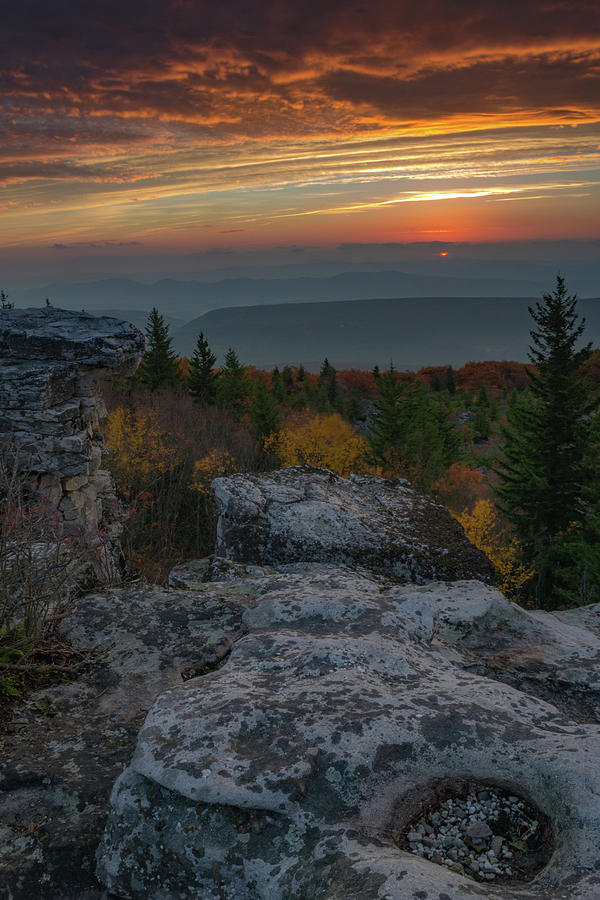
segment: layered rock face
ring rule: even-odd
[[[391,564],[369,555],[367,542],[354,555],[355,567],[310,562],[305,551],[293,562],[300,546],[315,546],[316,515],[303,516],[304,504],[315,489],[325,532],[360,517],[362,535],[368,532],[365,509],[406,508],[407,485],[362,479],[343,484],[328,473],[295,471],[266,476],[218,480],[216,487],[222,511],[218,543],[242,561],[187,566],[173,574],[173,583],[205,605],[212,590],[237,605],[241,623],[230,655],[186,672],[190,679],[157,697],[139,734],[133,759],[114,785],[106,833],[98,852],[98,873],[111,894],[125,898],[224,900],[431,900],[591,900],[600,894],[600,676],[600,607],[559,615],[521,610],[480,580],[433,581],[445,554],[434,532],[409,544],[410,515],[401,519],[402,550]],[[442,784],[447,791],[460,782],[510,791],[534,804],[551,821],[550,862],[530,883],[493,883],[473,878],[402,849],[402,837],[416,811],[424,809]],[[334,484],[336,496],[358,483],[362,503],[325,505],[321,485]],[[453,571],[473,572],[475,558],[468,544],[454,543]],[[270,504],[292,505],[283,530],[278,514],[264,520],[267,494]],[[417,546],[424,550],[420,567],[404,568]],[[292,537],[292,550],[271,538],[284,532]],[[400,583],[399,570],[424,584]],[[296,482],[297,516],[289,494]],[[282,495],[277,499],[276,478],[281,477]],[[301,521],[310,523],[303,543]],[[232,496],[242,514],[232,515]]]
[[[47,516],[61,536],[75,536],[95,558],[98,576],[112,578],[121,527],[121,513],[110,474],[101,469],[103,446],[99,423],[106,413],[99,391],[99,376],[109,373],[119,376],[134,372],[144,351],[144,336],[132,325],[114,319],[52,308],[17,310],[0,310],[0,444],[16,449],[20,470],[27,474],[40,502],[47,508]]]

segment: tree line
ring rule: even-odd
[[[475,395],[459,387],[453,367],[439,367],[421,375],[374,367],[366,391],[357,376],[352,387],[341,390],[337,371],[326,358],[317,377],[289,365],[251,378],[232,347],[227,352],[220,368],[204,334],[199,334],[193,355],[184,371],[172,348],[167,326],[155,308],[147,326],[147,352],[137,377],[149,389],[178,384],[199,407],[220,409],[248,425],[262,452],[264,466],[304,461],[335,467],[345,475],[351,469],[386,475],[400,475],[443,497],[460,468],[481,478],[490,496],[472,496],[470,504],[456,514],[506,574],[503,585],[516,584],[515,594],[521,601],[548,608],[600,600],[600,422],[597,393],[588,379],[592,345],[579,346],[585,324],[577,317],[575,297],[568,294],[564,280],[558,276],[555,289],[529,310],[535,327],[531,330],[530,366],[504,364],[517,386],[506,396],[480,382]],[[293,415],[303,410],[314,416],[301,421]]]

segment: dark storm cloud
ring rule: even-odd
[[[587,56],[569,54],[554,58],[550,55],[528,57],[526,63],[518,57],[489,62],[476,60],[468,65],[424,72],[407,80],[386,76],[382,77],[353,72],[336,72],[324,77],[320,83],[328,95],[354,104],[371,106],[391,117],[419,119],[439,118],[441,114],[509,113],[525,109],[545,111],[563,116],[576,115],[578,111],[600,108],[600,71]]]
[[[478,228],[477,220],[454,214],[443,222],[425,211],[448,199],[456,209],[477,197],[532,204],[539,196],[576,209],[580,232],[589,233],[593,202],[585,200],[596,183],[600,121],[600,6],[596,0],[504,0],[329,0],[80,0],[17,0],[3,4],[0,30],[0,237],[6,243],[34,241],[42,233],[44,248],[91,241],[95,251],[105,237],[181,240],[183,235],[257,235],[299,244],[324,239],[312,233],[317,223],[325,235],[363,213],[386,223],[378,237],[398,234],[398,221],[409,222],[402,233],[433,234]]]
[[[214,4],[171,0],[134,0],[127,2],[46,3],[26,0],[3,11],[0,80],[5,118],[19,128],[19,115],[144,118],[193,122],[228,133],[303,132],[313,108],[325,131],[333,118],[326,108],[330,98],[348,106],[337,111],[343,126],[357,104],[402,120],[515,109],[598,109],[599,8],[597,2],[483,3],[479,0],[369,3],[356,2],[247,2],[235,0]]]

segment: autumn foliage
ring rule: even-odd
[[[131,514],[126,529],[126,547],[131,564],[159,581],[177,561],[210,552],[214,543],[215,511],[211,488],[212,479],[239,471],[257,471],[292,465],[321,466],[345,477],[352,473],[403,476],[436,496],[462,524],[469,538],[489,556],[496,568],[501,588],[514,598],[530,574],[519,566],[516,546],[493,504],[493,464],[498,451],[508,394],[524,389],[528,380],[525,366],[509,361],[470,363],[455,371],[449,366],[429,367],[416,372],[336,370],[326,359],[317,374],[291,364],[270,372],[243,365],[231,347],[220,370],[213,368],[215,359],[204,336],[207,377],[213,378],[215,390],[201,397],[193,393],[193,367],[188,360],[177,360],[179,380],[153,391],[140,389],[139,381],[123,385],[110,399],[111,410],[107,428],[108,464]],[[595,379],[599,364],[592,358],[589,375]]]
[[[109,395],[109,417],[104,427],[108,452],[106,463],[112,472],[119,492],[129,513],[124,535],[124,548],[131,567],[140,570],[151,580],[161,582],[173,566],[187,558],[202,556],[213,551],[216,516],[214,504],[209,488],[211,480],[218,475],[260,467],[263,456],[262,449],[246,427],[227,411],[215,408],[199,408],[188,395],[163,389],[152,393],[135,389]]]
[[[367,442],[357,434],[353,427],[337,413],[328,416],[318,415],[299,416],[293,419],[276,435],[270,436],[265,442],[266,448],[276,452],[282,466],[307,465],[326,468],[343,476],[363,470],[365,466],[365,457],[368,447]]]
[[[517,599],[522,588],[533,575],[533,570],[522,565],[519,560],[519,549],[516,542],[502,525],[491,500],[482,498],[476,501],[473,508],[455,516],[462,526],[468,539],[490,559],[496,570],[498,588],[510,599]]]

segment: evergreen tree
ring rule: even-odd
[[[440,377],[437,371],[433,373],[431,381],[431,390],[435,392],[442,392],[442,385]]]
[[[456,393],[456,384],[454,371],[451,365],[446,368],[446,388],[448,392],[452,395]]]
[[[285,398],[283,382],[281,374],[278,367],[275,367],[271,373],[271,392],[274,399],[277,403],[283,403]]]
[[[568,296],[564,280],[558,275],[555,290],[529,310],[536,326],[531,332],[530,359],[538,369],[529,375],[529,390],[509,406],[504,452],[498,470],[500,481],[497,491],[499,507],[513,527],[521,547],[523,562],[535,568],[535,575],[530,587],[538,605],[550,609],[566,601],[560,585],[576,584],[580,560],[590,549],[600,497],[599,473],[594,471],[598,454],[598,436],[594,413],[598,405],[582,375],[581,366],[590,357],[591,345],[576,349],[585,326],[576,313],[576,296]],[[588,602],[571,595],[570,603]]]
[[[473,421],[473,433],[476,440],[485,441],[488,439],[491,428],[490,418],[487,406],[478,404]]]
[[[202,331],[197,339],[196,346],[190,362],[190,370],[187,382],[187,388],[194,401],[208,405],[213,405],[216,401],[216,395],[218,375],[214,369],[216,362],[216,357],[211,351]]]
[[[224,365],[220,372],[219,380],[217,386],[217,402],[219,406],[232,412],[239,412],[250,391],[250,385],[244,368],[241,364],[234,348],[229,348],[225,356]]]
[[[478,394],[477,399],[477,407],[490,407],[490,402],[486,387],[482,381],[479,386]]]
[[[157,309],[153,308],[150,314],[146,328],[146,352],[138,371],[139,380],[153,390],[164,384],[176,384],[180,379],[180,372],[176,360],[176,355],[172,348],[172,339],[169,335],[169,329]]]
[[[450,464],[456,453],[459,441],[458,431],[449,420],[447,409],[435,395],[430,393],[422,382],[412,379],[401,383],[396,372],[392,368],[381,375],[378,382],[378,395],[374,403],[370,421],[371,460],[381,465],[387,474],[402,474],[424,487],[429,488],[444,472]]]
[[[286,365],[283,369],[281,373],[282,382],[284,386],[286,393],[288,393],[293,389],[294,383],[293,373],[290,366]]]
[[[14,309],[14,303],[8,300],[8,294],[4,290],[0,290],[0,308],[5,309]]]
[[[391,366],[388,371],[379,374],[377,378],[378,395],[374,402],[369,422],[370,434],[370,444],[372,456],[375,462],[382,464],[391,469],[397,469],[400,463],[400,447],[403,441],[405,426],[402,414],[401,404],[403,392],[403,387],[399,381],[397,374]]]
[[[484,383],[482,382],[479,387],[475,415],[473,421],[473,431],[475,439],[481,441],[487,441],[491,430],[490,407],[490,400]]]
[[[352,388],[349,394],[347,404],[347,417],[350,422],[357,422],[365,420],[365,404],[362,396],[359,390],[355,388]]]
[[[276,433],[280,430],[281,424],[279,412],[277,405],[273,397],[261,382],[257,382],[254,387],[249,412],[252,429],[256,437],[261,441],[272,434]]]
[[[335,409],[338,398],[338,393],[337,374],[336,370],[329,362],[326,357],[320,370],[319,379],[319,383],[321,398],[321,403],[325,409]]]

